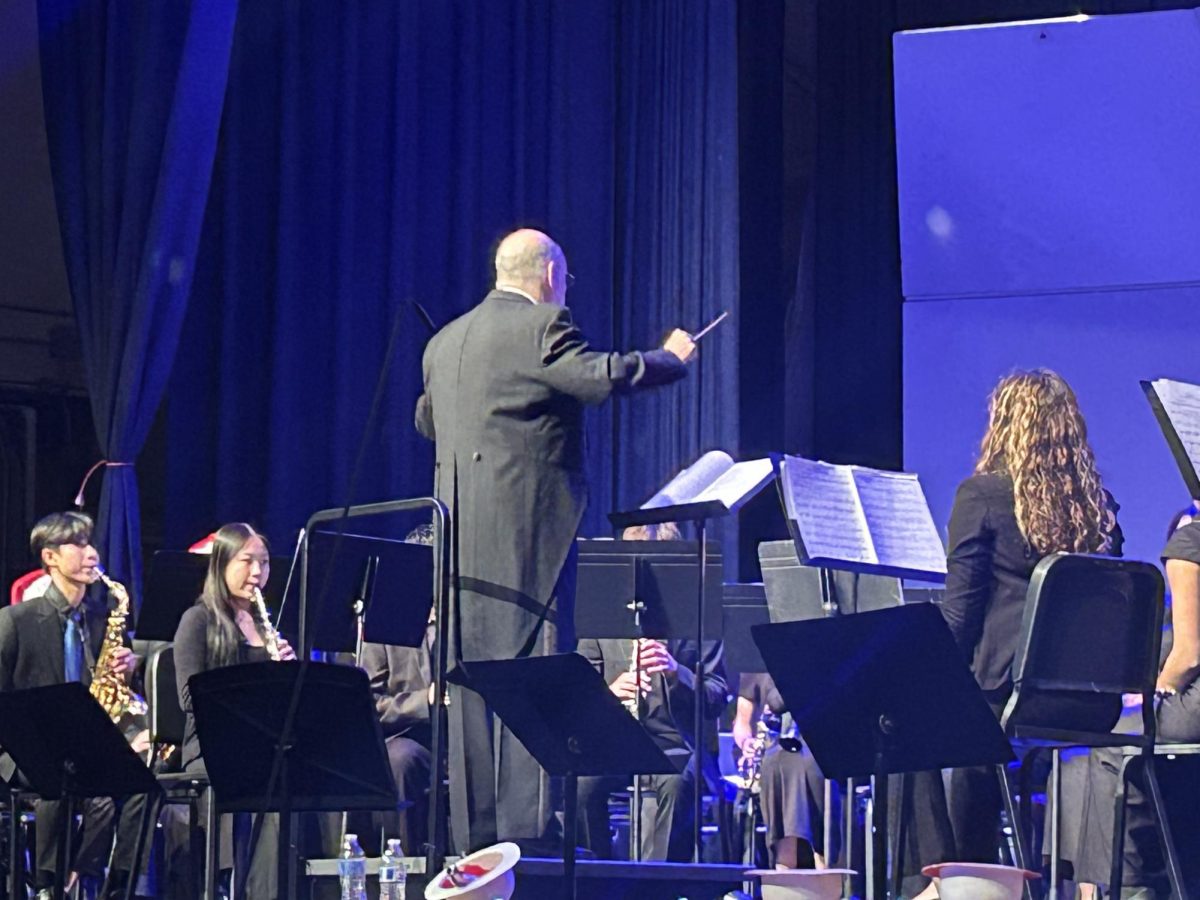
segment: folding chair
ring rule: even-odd
[[[1069,748],[1127,748],[1126,760],[1140,759],[1145,774],[1174,892],[1182,898],[1182,879],[1172,843],[1155,768],[1155,721],[1153,699],[1157,673],[1163,614],[1163,580],[1158,568],[1148,563],[1101,556],[1058,553],[1046,557],[1035,568],[1028,591],[1020,640],[1013,667],[1014,689],[1001,720],[1025,768],[1034,754],[1048,750],[1052,754],[1049,793],[1053,810],[1048,825],[1050,848],[1050,896],[1058,896],[1061,800],[1060,765],[1062,751]],[[1030,843],[1022,825],[1028,823],[1028,791],[1022,792],[1023,815],[1019,820],[1004,767],[998,769],[1007,814],[1013,826],[1018,865],[1026,866],[1025,855]],[[1143,734],[1115,734],[1111,731],[1120,717],[1122,694],[1141,693],[1143,700]],[[1124,765],[1116,801],[1117,846],[1122,846],[1127,781]],[[1113,854],[1113,884],[1120,885],[1122,853]]]

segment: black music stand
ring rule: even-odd
[[[201,749],[218,812],[279,812],[280,896],[295,897],[295,869],[291,856],[293,811],[396,810],[400,805],[367,676],[356,667],[310,662],[260,662],[209,670],[192,676],[188,683]],[[282,734],[290,716],[292,725],[287,735]],[[281,763],[271,779],[277,754]]]
[[[617,530],[642,525],[654,525],[672,522],[692,522],[697,530],[696,551],[696,637],[698,658],[702,653],[707,631],[706,627],[708,583],[708,558],[707,523],[710,518],[723,517],[734,511],[717,501],[636,509],[631,511],[609,513],[608,519]],[[698,775],[703,772],[703,704],[696,702],[694,706],[694,768]],[[694,840],[693,861],[699,863],[702,858],[702,791],[698,779],[694,799]]]
[[[720,553],[710,551],[706,557],[707,571],[705,581],[706,603],[699,609],[695,599],[698,588],[695,544],[687,541],[650,541],[585,539],[577,540],[579,551],[575,611],[575,629],[578,638],[634,639],[638,638],[683,639],[702,631],[699,617],[702,608],[704,617],[702,633],[715,640],[722,628],[721,583],[722,563]],[[640,862],[642,790],[640,779],[634,780],[632,803],[631,828],[632,859]],[[699,745],[703,732],[697,731],[695,740]],[[702,649],[698,651],[698,670],[703,656]],[[703,771],[697,758],[696,771]]]
[[[868,898],[884,900],[887,883],[887,779],[890,774],[1003,763],[1014,758],[1009,742],[962,657],[939,610],[926,604],[824,619],[756,626],[752,631],[769,670],[814,757],[827,778],[871,777],[873,802],[873,863],[868,882]]]
[[[210,559],[208,554],[161,550],[155,553],[151,562],[140,609],[137,615],[135,633],[139,640],[173,641],[178,623],[187,609],[194,605],[202,590]],[[271,609],[278,609],[283,591],[285,578],[270,579],[263,593],[266,602]],[[289,557],[271,557],[272,571],[286,573],[291,561]]]
[[[569,900],[576,897],[575,873],[578,776],[633,776],[647,774],[674,774],[678,771],[645,730],[622,705],[598,673],[583,657],[573,653],[509,660],[461,662],[449,676],[450,681],[478,693],[548,774],[565,779],[563,857],[564,896]]]
[[[424,643],[433,597],[433,552],[430,546],[382,537],[346,533],[341,536],[323,529],[307,533],[300,579],[307,593],[315,585],[329,585],[327,595],[319,607],[297,604],[285,608],[282,622],[295,623],[296,633],[304,633],[304,645],[321,651],[355,653],[358,661],[361,641],[417,648]]]
[[[57,900],[63,899],[76,800],[97,797],[121,798],[139,794],[156,795],[161,791],[154,776],[125,740],[123,734],[81,683],[67,683],[0,693],[0,744],[12,757],[25,781],[44,799],[60,799],[66,806],[58,839],[54,893]],[[148,798],[142,818],[130,881],[136,882],[152,806]]]
[[[752,626],[770,623],[766,594],[763,583],[730,583],[724,585],[722,610],[723,616],[722,635],[726,673],[753,674],[766,672],[766,666],[751,633]]]

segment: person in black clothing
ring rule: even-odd
[[[87,590],[97,579],[98,554],[91,544],[93,521],[81,512],[67,512],[48,515],[34,526],[30,539],[32,553],[51,578],[44,596],[0,610],[0,691],[19,690],[77,681],[90,686],[95,663],[103,644],[108,613],[103,604],[87,601]],[[82,803],[83,830],[70,868],[89,894],[102,879],[113,836],[114,802],[109,798],[93,798]],[[39,799],[36,808],[35,886],[48,897],[53,882],[57,858],[57,837],[61,820],[61,803]],[[128,879],[144,797],[136,797],[123,803],[117,843],[111,862],[112,873],[103,893],[116,896]],[[129,647],[120,647],[110,656],[115,671],[127,676],[133,672],[134,658]],[[0,753],[0,777],[7,782],[19,776],[10,757]]]
[[[183,614],[174,637],[174,656],[180,704],[186,714],[185,739],[181,751],[181,765],[188,772],[204,772],[204,765],[192,710],[188,682],[192,675],[219,667],[270,659],[265,643],[265,623],[259,620],[252,603],[253,589],[264,589],[269,577],[269,549],[265,539],[246,523],[225,524],[216,532],[203,591],[198,601]],[[278,895],[275,853],[277,818],[273,813],[266,820],[249,870],[246,892],[250,900],[271,900]],[[222,860],[232,861],[232,835],[222,833]],[[295,659],[295,653],[285,639],[280,638],[279,649],[281,659]],[[233,823],[237,831],[245,827],[244,823]]]
[[[471,310],[448,324],[429,340],[423,358],[424,389],[414,410],[417,431],[435,442],[435,494],[449,508],[457,576],[453,584],[450,658],[453,662],[535,657],[574,649],[573,612],[576,560],[575,537],[587,504],[584,428],[585,409],[616,395],[632,395],[682,379],[697,349],[686,332],[675,328],[661,348],[628,354],[592,350],[565,305],[572,277],[563,250],[545,233],[523,228],[501,239],[495,258],[496,288]],[[452,685],[448,727],[452,833],[458,850],[466,853],[503,840],[539,839],[555,827],[553,789],[534,759],[477,694]]]
[[[1121,554],[1123,539],[1116,517],[1117,504],[1103,487],[1074,392],[1058,374],[1045,369],[1015,373],[1002,379],[990,395],[988,424],[974,474],[959,486],[952,510],[949,528],[946,589],[941,609],[958,645],[995,713],[999,716],[1012,689],[1011,675],[1030,577],[1039,560],[1055,551]],[[913,794],[921,804],[913,832],[927,863],[948,861],[993,862],[997,859],[1000,792],[992,767],[956,769],[951,776],[949,822],[945,823],[940,773],[923,773]],[[937,896],[933,885],[920,898]]]
[[[680,767],[680,774],[642,776],[656,797],[652,821],[644,823],[641,849],[643,860],[683,862],[692,860],[693,802],[696,780],[693,765],[693,711],[697,693],[696,669],[701,672],[699,689],[705,721],[716,719],[727,702],[727,686],[723,670],[721,641],[706,641],[701,655],[694,640],[638,641],[642,680],[640,684],[630,671],[635,641],[620,639],[583,639],[577,651],[597,667],[616,696],[624,702],[640,698],[640,720],[662,751]],[[628,778],[585,777],[578,780],[581,843],[600,858],[612,857],[607,800],[609,794],[628,786]],[[648,803],[643,810],[648,818],[651,808]]]
[[[723,647],[720,641],[705,642],[701,653],[694,640],[581,639],[576,650],[598,669],[613,693],[625,704],[638,703],[638,718],[663,752],[679,766],[679,774],[643,776],[644,782],[655,794],[655,806],[645,805],[641,856],[643,860],[682,862],[693,858],[693,806],[696,781],[692,757],[694,712],[697,695],[697,670],[703,719],[715,720],[729,700],[722,659]],[[604,860],[613,856],[607,802],[610,793],[628,786],[627,778],[588,777],[579,779],[579,830],[582,845]],[[641,526],[625,529],[624,540],[677,540],[681,534],[673,522],[657,526]],[[640,660],[641,680],[631,670],[636,646]]]
[[[1157,737],[1164,742],[1200,742],[1200,521],[1190,521],[1172,534],[1162,554],[1170,590],[1172,619],[1172,643],[1157,678]],[[1113,843],[1113,803],[1116,787],[1120,750],[1093,750],[1089,760],[1080,853],[1077,867],[1078,881],[1092,884],[1108,884]],[[1135,767],[1130,783],[1125,828],[1125,857],[1121,895],[1151,899],[1170,894],[1163,854],[1145,787]],[[1178,821],[1173,824],[1176,846],[1194,846],[1197,839],[1195,824],[1185,830]]]
[[[840,793],[832,790],[833,847],[824,847],[825,778],[806,744],[787,749],[776,739],[773,746],[767,747],[761,760],[759,779],[761,809],[770,864],[777,868],[824,868],[837,859],[840,834]],[[745,760],[752,757],[759,720],[773,720],[777,730],[788,711],[770,674],[744,674],[740,676],[733,737]]]

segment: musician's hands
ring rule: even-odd
[[[663,348],[674,355],[682,362],[689,362],[697,352],[697,347],[689,333],[676,327],[664,342]]]
[[[635,673],[626,671],[620,674],[609,686],[610,691],[623,702],[638,698],[637,677]],[[650,693],[652,687],[649,675],[644,669],[641,675],[641,695],[645,696]]]
[[[678,663],[661,641],[650,639],[641,639],[639,647],[639,664],[643,672],[654,674],[661,672],[670,675],[674,675],[678,668]]]
[[[282,661],[296,660],[296,653],[288,641],[280,635],[278,642],[279,659]]]
[[[748,722],[742,720],[740,716],[733,721],[732,734],[735,745],[742,750],[744,755],[746,746],[753,736],[753,730]]]
[[[114,673],[122,676],[127,676],[132,673],[136,665],[136,658],[132,650],[127,647],[121,646],[113,650],[109,660],[112,669]]]
[[[140,756],[146,754],[151,748],[153,744],[150,738],[148,729],[142,729],[133,739],[130,743],[131,748]]]

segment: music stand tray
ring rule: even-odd
[[[398,798],[366,673],[354,667],[293,661],[248,663],[200,672],[188,681],[203,758],[220,812],[382,810],[397,809]],[[292,732],[285,745],[285,765],[274,791],[267,793],[272,766],[296,680],[307,665]]]
[[[138,794],[156,795],[161,791],[153,774],[131,748],[122,733],[81,683],[67,683],[0,693],[0,744],[12,757],[23,777],[42,798],[64,800],[67,807],[60,836],[55,877],[55,895],[62,896],[70,847],[69,834],[74,812],[74,800],[96,797],[122,798]]]
[[[823,619],[754,626],[753,633],[768,669],[823,773],[833,779],[872,776],[874,805],[872,896],[880,899],[886,882],[887,780],[888,774],[1005,763],[1015,758],[1008,741],[960,653],[939,610],[928,603]]]
[[[575,866],[578,776],[629,776],[645,774],[674,774],[678,771],[645,730],[620,703],[599,674],[582,656],[573,653],[508,660],[463,662],[448,676],[450,681],[478,693],[548,774],[565,778],[563,856],[565,897],[575,897]]]
[[[356,601],[364,601],[364,640],[376,643],[417,648],[423,644],[433,598],[433,551],[426,545],[373,536],[315,530],[307,535],[300,580],[307,602],[284,609],[283,621],[290,623],[302,615],[304,623],[296,622],[296,633],[302,633],[307,645],[327,652],[356,652]],[[319,604],[314,600],[329,585]]]

